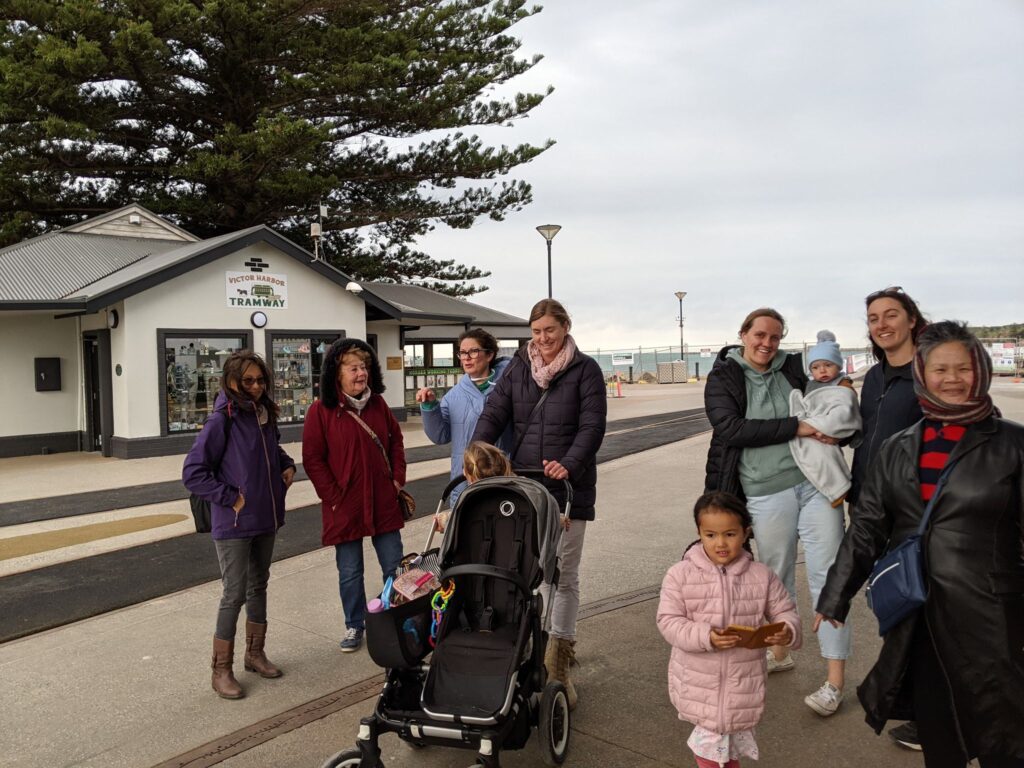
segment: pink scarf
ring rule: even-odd
[[[544,391],[548,388],[553,378],[566,368],[575,355],[577,347],[571,335],[566,335],[563,345],[550,364],[545,364],[539,348],[534,341],[530,341],[527,346],[527,352],[531,365],[532,376],[537,385]]]

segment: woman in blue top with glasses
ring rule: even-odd
[[[465,374],[454,388],[449,390],[439,402],[433,389],[425,387],[417,391],[416,400],[420,404],[424,430],[430,440],[437,445],[452,444],[451,478],[462,475],[464,451],[470,442],[488,395],[492,393],[495,383],[512,359],[507,357],[498,357],[498,341],[484,329],[476,328],[464,332],[459,338],[459,359]],[[496,443],[497,447],[507,454],[512,446],[510,426]],[[453,508],[465,484],[460,484],[452,493],[450,503]]]

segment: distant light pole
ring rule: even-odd
[[[684,291],[678,291],[674,294],[679,301],[679,314],[680,346],[680,354],[681,360],[685,363],[684,331],[682,305],[683,298],[688,294]]]
[[[553,298],[552,287],[551,249],[551,243],[556,234],[560,231],[561,225],[548,224],[537,226],[536,230],[545,238],[547,245],[548,288],[548,298]]]

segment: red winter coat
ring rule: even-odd
[[[355,412],[343,396],[343,403],[330,411],[317,400],[307,412],[303,433],[302,455],[304,468],[322,502],[322,545],[330,546],[401,529],[404,525],[396,490],[383,455],[370,436],[349,412]],[[399,424],[381,395],[373,394],[360,415],[364,422],[374,431],[388,453],[395,479],[403,486],[407,477],[403,438]]]
[[[801,646],[801,625],[797,609],[778,577],[763,563],[754,562],[746,552],[727,566],[717,566],[710,561],[701,545],[697,544],[686,552],[682,561],[671,567],[664,578],[657,616],[657,626],[672,648],[668,671],[669,694],[682,719],[721,734],[751,729],[760,722],[765,700],[766,658],[764,649],[733,648],[716,652],[710,640],[711,629],[735,624],[755,627],[768,622],[786,622],[793,634],[792,649]]]

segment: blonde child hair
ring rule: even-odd
[[[504,476],[509,476],[513,475],[511,463],[504,453],[493,445],[480,441],[473,441],[465,450],[463,460],[463,473],[467,482],[471,484],[476,481],[487,477]]]

